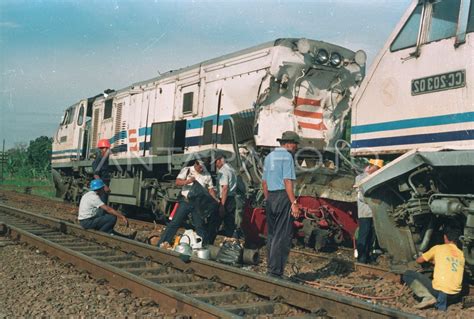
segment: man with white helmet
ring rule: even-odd
[[[93,179],[90,184],[90,191],[83,195],[80,202],[78,215],[78,219],[81,226],[86,229],[92,229],[133,239],[136,234],[136,232],[128,236],[123,235],[114,231],[114,227],[119,217],[125,225],[128,226],[128,221],[126,217],[116,210],[109,206],[103,203],[100,197],[105,191],[105,183],[100,179]],[[105,214],[100,211],[101,209]]]

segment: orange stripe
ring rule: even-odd
[[[129,141],[130,143],[137,142],[137,138],[129,138]]]
[[[129,134],[135,134],[136,133],[136,129],[129,129]]]
[[[320,106],[320,104],[321,100],[309,99],[297,97],[295,99],[295,106],[305,105]]]
[[[299,110],[294,110],[294,115],[308,118],[321,119],[323,118],[323,114],[318,112],[303,111]]]
[[[130,151],[138,151],[138,147],[136,146],[132,147],[130,147]]]
[[[327,130],[326,126],[322,122],[317,124],[307,123],[302,122],[298,122],[299,126],[302,128],[312,129],[317,130]]]

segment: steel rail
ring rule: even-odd
[[[330,317],[341,318],[351,317],[368,318],[419,318],[418,316],[383,306],[368,303],[358,299],[312,288],[279,279],[275,279],[255,273],[209,261],[191,257],[189,262],[184,262],[179,254],[134,241],[94,231],[87,231],[76,225],[54,219],[0,204],[0,210],[12,215],[26,219],[32,222],[59,230],[61,233],[68,234],[115,248],[130,254],[171,266],[182,271],[202,277],[261,296],[317,314],[323,313]],[[196,306],[202,306],[208,318],[212,312],[218,317],[227,317],[232,315],[222,313],[218,314],[209,306],[193,300],[183,294],[175,292],[159,285],[152,285],[155,290],[161,292],[166,298],[187,297],[178,302],[174,302],[176,309],[190,313],[197,312]],[[122,279],[118,281],[120,288],[125,286],[139,296],[145,291],[145,295],[150,296],[151,290],[144,288],[137,279],[125,273],[120,274]],[[48,242],[34,235],[29,237],[31,241],[45,249],[53,252],[61,249],[60,244],[47,249]],[[9,226],[13,233],[19,235],[21,239],[27,236],[25,232],[16,227]],[[108,271],[105,262],[95,266],[96,271],[103,271],[105,277]],[[78,264],[92,264],[93,258],[87,257],[84,262],[77,260]],[[69,254],[74,257],[62,256],[66,261],[70,258],[79,258],[81,254]],[[109,273],[107,279],[112,282],[117,275]]]

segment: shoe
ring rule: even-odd
[[[281,279],[282,277],[282,275],[272,274],[274,273],[268,272],[267,271],[266,275],[273,278]]]
[[[414,306],[414,308],[419,309],[424,309],[434,305],[436,303],[436,299],[432,297],[427,297],[429,298],[424,298],[420,303]]]

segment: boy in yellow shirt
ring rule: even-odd
[[[423,299],[415,308],[422,309],[435,305],[438,310],[447,310],[448,299],[454,299],[461,292],[464,267],[465,261],[463,253],[456,245],[455,241],[459,238],[460,232],[454,229],[446,229],[444,236],[444,244],[434,246],[415,260],[420,264],[426,262],[430,262],[434,264],[434,268],[433,281],[423,274],[409,270],[404,273],[403,279],[418,297]]]

